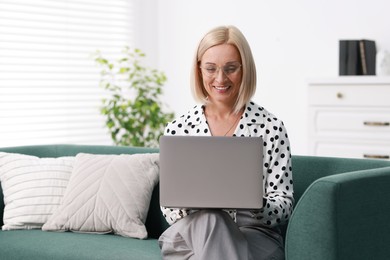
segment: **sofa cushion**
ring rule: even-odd
[[[39,230],[18,230],[14,231],[0,231],[0,259],[17,259],[40,260],[66,259],[99,260],[121,260],[125,259],[130,260],[152,260],[161,259],[161,255],[157,239],[151,239],[141,240],[108,234],[104,235],[95,235],[67,232],[63,233],[53,232],[46,232]]]
[[[110,155],[97,155],[80,153],[76,157],[74,169],[64,196],[62,204],[52,215],[42,229],[46,231],[69,231],[103,233],[114,233],[123,236],[143,239],[147,237],[147,232],[144,224],[146,220],[151,197],[154,188],[158,181],[158,154]]]
[[[4,198],[4,202],[5,206],[3,220],[4,224],[2,228],[4,230],[41,228],[48,218],[60,204],[70,177],[73,167],[74,157],[46,158],[42,158],[21,154],[0,152],[0,177]]]

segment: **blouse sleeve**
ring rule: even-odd
[[[169,224],[171,225],[188,215],[196,211],[197,210],[192,210],[184,208],[174,208],[160,207],[163,215],[168,223]],[[176,127],[177,121],[172,121],[174,122],[169,123],[165,129],[165,131],[164,135],[172,135],[172,130],[174,130],[177,126]]]
[[[188,215],[193,212],[192,210],[181,208],[173,208],[161,207],[161,212],[162,210],[163,215],[168,223],[170,225],[174,224],[174,223]]]
[[[253,210],[252,213],[254,218],[261,220],[265,225],[273,227],[288,220],[293,210],[293,191],[292,170],[290,145],[286,129],[285,128],[283,122],[279,121],[279,123],[272,125],[273,129],[269,131],[263,136],[265,148],[264,151],[264,175],[265,181],[264,192],[264,207],[260,210]]]

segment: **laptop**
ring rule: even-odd
[[[165,207],[174,208],[212,208],[235,209],[262,209],[263,197],[263,140],[259,137],[221,137],[199,136],[161,136],[160,141],[160,205]]]

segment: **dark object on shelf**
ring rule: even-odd
[[[375,75],[376,57],[376,48],[375,41],[362,39],[364,40],[339,40],[339,75]]]

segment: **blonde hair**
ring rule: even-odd
[[[199,43],[193,60],[193,67],[191,73],[191,90],[196,101],[204,104],[207,103],[207,93],[204,87],[201,72],[199,66],[204,53],[211,47],[222,44],[230,44],[236,47],[240,55],[242,64],[242,79],[237,99],[234,108],[234,112],[238,113],[252,97],[256,90],[256,69],[252,53],[249,45],[245,37],[239,29],[234,26],[221,26],[213,29],[206,33]]]

